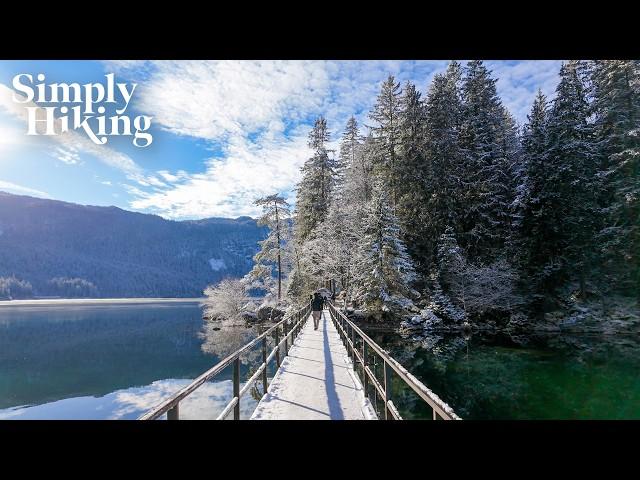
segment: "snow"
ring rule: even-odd
[[[318,330],[314,332],[312,320],[308,320],[287,357],[283,361],[270,386],[266,395],[262,398],[251,419],[256,420],[362,420],[377,419],[370,402],[364,395],[362,387],[354,372],[346,351],[328,314],[325,310]]]
[[[208,260],[211,267],[213,271],[219,271],[227,268],[227,267],[223,259],[220,259],[212,258]]]

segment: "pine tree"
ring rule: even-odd
[[[347,170],[347,189],[350,196],[351,200],[355,201],[355,208],[359,208],[370,201],[375,180],[374,166],[377,161],[379,154],[376,142],[371,132],[368,136],[359,144],[355,155],[355,163],[351,163]]]
[[[466,256],[464,252],[459,246],[454,232],[451,227],[447,227],[444,233],[439,237],[437,249],[438,269],[437,284],[445,290],[460,303],[462,309],[466,314],[467,308],[466,301],[469,288],[469,284],[466,272],[468,268]]]
[[[401,99],[401,108],[399,120],[398,157],[398,164],[395,172],[397,200],[397,206],[396,213],[400,222],[402,237],[406,244],[413,245],[418,242],[423,233],[420,224],[415,221],[416,212],[423,207],[425,197],[424,192],[418,186],[425,164],[425,118],[424,105],[420,95],[415,86],[407,81]],[[419,258],[416,254],[413,258]]]
[[[336,162],[329,154],[326,144],[330,138],[325,118],[321,117],[316,120],[312,130],[309,135],[309,147],[313,149],[314,155],[304,163],[302,170],[302,179],[298,185],[297,190],[296,221],[296,241],[300,244],[305,241],[325,218],[328,210],[331,191],[333,187]]]
[[[362,140],[355,117],[352,116],[348,121],[344,131],[340,145],[340,151],[339,160],[336,166],[335,183],[335,190],[340,193],[334,197],[336,201],[339,201],[338,196],[342,198],[350,172],[354,172],[356,176],[360,176],[362,181],[366,183],[368,180],[363,163]]]
[[[603,180],[600,199],[604,217],[603,225],[598,238],[602,245],[602,268],[599,273],[605,278],[604,284],[640,299],[640,62],[636,60],[595,61],[592,76],[596,133],[599,156],[599,175]]]
[[[396,170],[398,166],[398,147],[400,132],[401,96],[400,84],[396,82],[394,76],[390,75],[383,83],[375,105],[368,116],[377,124],[371,127],[376,142],[378,151],[375,157],[375,170],[377,175],[389,189],[393,208],[395,209],[398,197],[398,180],[396,176]]]
[[[552,294],[559,282],[563,280],[560,264],[556,259],[555,232],[560,221],[557,200],[554,195],[552,183],[558,173],[547,161],[548,137],[547,139],[548,106],[546,97],[539,91],[534,101],[531,112],[528,116],[528,122],[524,126],[522,139],[523,159],[522,171],[518,175],[519,189],[518,194],[515,226],[517,231],[517,262],[525,279],[523,287],[528,290],[531,304],[536,311],[542,311],[548,296]]]
[[[461,129],[461,139],[464,152],[465,189],[463,199],[467,209],[463,224],[464,234],[461,238],[461,243],[471,258],[487,262],[493,259],[500,253],[511,224],[510,211],[510,192],[509,187],[511,183],[509,159],[505,158],[501,146],[501,140],[504,135],[505,111],[497,94],[496,81],[481,61],[469,61],[462,87],[464,104],[463,111],[463,123]]]
[[[253,271],[253,276],[263,278],[265,275],[272,276],[272,266],[275,265],[277,269],[277,298],[279,302],[282,297],[283,263],[283,259],[285,251],[284,246],[290,238],[289,231],[289,224],[290,214],[289,205],[283,197],[277,194],[267,196],[257,199],[254,204],[263,208],[263,215],[257,220],[258,225],[265,225],[270,229],[266,239],[259,242],[260,250],[254,257],[256,264]]]
[[[415,185],[416,190],[420,192],[422,197],[422,205],[416,205],[417,226],[422,229],[411,246],[421,270],[425,275],[430,266],[435,265],[437,240],[444,232],[447,226],[451,226],[455,232],[461,233],[463,208],[459,201],[463,194],[462,179],[466,174],[462,166],[463,154],[460,141],[460,129],[462,118],[462,106],[460,85],[462,74],[462,68],[458,62],[451,62],[445,74],[436,74],[429,90],[425,104],[425,161],[419,171],[419,180]]]
[[[579,62],[569,62],[561,67],[559,84],[550,114],[547,129],[548,137],[547,162],[554,171],[545,186],[545,190],[550,194],[554,206],[557,210],[553,215],[557,222],[554,226],[553,239],[548,239],[555,247],[554,256],[560,269],[579,281],[581,296],[585,295],[587,278],[593,266],[595,251],[594,246],[595,236],[598,226],[600,210],[597,203],[597,192],[600,187],[596,172],[596,161],[593,148],[593,126],[589,123],[590,109],[587,101],[585,87],[579,75]]]
[[[373,196],[364,221],[362,235],[358,244],[358,269],[356,275],[356,281],[358,285],[358,298],[363,301],[368,311],[378,313],[403,306],[408,301],[406,297],[410,294],[411,284],[416,278],[413,263],[400,236],[398,221],[394,214],[385,187],[378,184],[373,191]]]

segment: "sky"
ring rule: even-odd
[[[91,205],[114,206],[177,220],[223,217],[256,216],[260,211],[252,204],[256,198],[278,192],[295,205],[295,186],[300,176],[299,168],[312,153],[307,144],[307,136],[318,115],[326,116],[335,149],[348,118],[353,114],[366,134],[367,115],[374,103],[382,82],[392,73],[399,82],[412,81],[425,97],[433,75],[446,69],[447,61],[105,61],[74,60],[70,61],[0,61],[0,191]],[[48,106],[35,98],[33,103],[17,103],[13,80],[17,74],[31,74],[36,84],[39,73],[45,76],[43,83],[107,83],[106,75],[113,74],[117,84],[136,85],[124,115],[131,117],[150,116],[153,141],[148,147],[136,147],[129,136],[109,136],[106,144],[96,145],[81,128],[53,136],[27,136],[26,106]],[[504,104],[520,123],[525,123],[537,89],[553,99],[561,62],[541,60],[509,61],[485,61],[497,82],[497,90]],[[114,115],[113,108],[124,108],[124,99],[114,105],[105,103],[107,116]]]

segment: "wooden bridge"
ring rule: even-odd
[[[228,367],[232,365],[233,397],[218,416],[218,420],[226,419],[233,411],[233,419],[240,420],[240,403],[243,396],[258,383],[262,384],[262,396],[250,419],[258,420],[330,419],[334,420],[403,419],[391,397],[395,387],[407,387],[432,409],[432,419],[460,419],[448,405],[396,361],[331,303],[322,315],[318,331],[314,329],[309,304],[281,321],[201,375],[188,385],[138,418],[145,421],[165,417],[170,420],[179,420],[179,404],[206,382],[216,377]],[[257,348],[261,348],[262,362],[242,385],[240,378],[241,359]],[[277,370],[269,383],[268,369],[275,359]]]

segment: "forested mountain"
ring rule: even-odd
[[[170,221],[157,216],[126,211],[115,207],[85,206],[0,192],[0,297],[60,296],[65,297],[146,297],[155,296],[178,297],[200,297],[206,286],[227,277],[241,277],[252,269],[252,258],[258,249],[258,242],[266,237],[266,228],[260,227],[249,216],[233,219],[215,218],[193,221]]]

